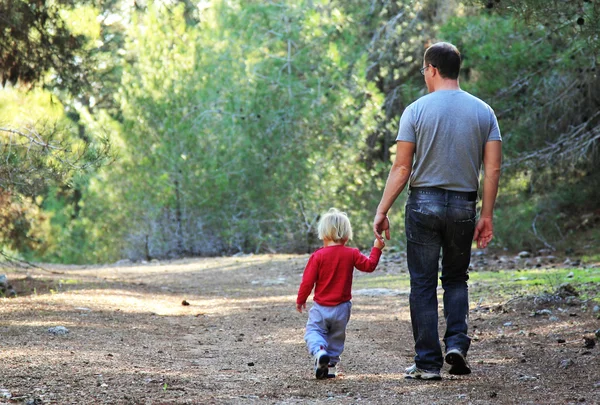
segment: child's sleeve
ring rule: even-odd
[[[306,303],[307,299],[311,292],[316,282],[317,277],[318,261],[314,253],[309,259],[309,260],[304,271],[301,283],[299,289],[296,304],[302,305]]]
[[[373,247],[371,250],[370,256],[368,257],[364,255],[357,249],[355,251],[354,266],[359,270],[365,272],[373,272],[377,266],[383,250]]]

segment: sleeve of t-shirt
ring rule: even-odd
[[[300,305],[303,305],[306,301],[312,290],[316,281],[318,272],[318,261],[314,253],[309,259],[303,274],[302,280],[300,285],[296,302]]]
[[[377,266],[382,253],[381,249],[374,247],[372,247],[369,258],[364,255],[357,249],[354,250],[354,266],[359,270],[365,272],[373,272]]]
[[[491,127],[486,141],[502,141],[501,133],[499,127],[497,119],[494,112],[491,108],[489,108],[490,114]]]
[[[411,103],[404,111],[400,119],[400,123],[399,128],[398,135],[396,139],[398,141],[404,141],[414,143],[416,143],[416,137],[414,121],[414,114],[413,109]]]

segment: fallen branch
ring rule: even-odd
[[[32,269],[44,271],[53,274],[64,274],[64,272],[53,271],[44,268],[38,265],[28,262],[28,261],[11,256],[0,250],[0,257],[4,258],[6,262],[10,263],[13,267],[31,270]]]
[[[551,245],[539,235],[538,234],[536,227],[536,222],[539,215],[537,213],[533,221],[532,226],[533,232],[537,239],[541,241],[547,249],[548,248],[552,250],[552,251],[556,251],[556,249],[555,247]]]

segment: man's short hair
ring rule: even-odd
[[[352,228],[347,214],[332,207],[328,212],[323,215],[318,225],[318,235],[321,240],[326,238],[335,242],[346,241],[352,239]]]
[[[457,80],[460,72],[461,56],[455,45],[445,42],[440,42],[432,45],[425,51],[424,60],[426,65],[430,64],[436,67],[443,78]]]

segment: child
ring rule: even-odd
[[[309,352],[314,358],[316,379],[323,379],[329,376],[329,367],[335,367],[344,348],[346,327],[350,317],[351,307],[351,291],[354,267],[363,272],[374,272],[385,244],[376,240],[368,258],[357,249],[344,246],[352,237],[352,230],[350,222],[346,214],[332,207],[321,219],[318,226],[319,239],[323,239],[323,246],[312,254],[306,266],[298,293],[296,304],[297,311],[301,313],[306,307],[306,300],[315,286],[314,303],[310,310],[304,338]]]

